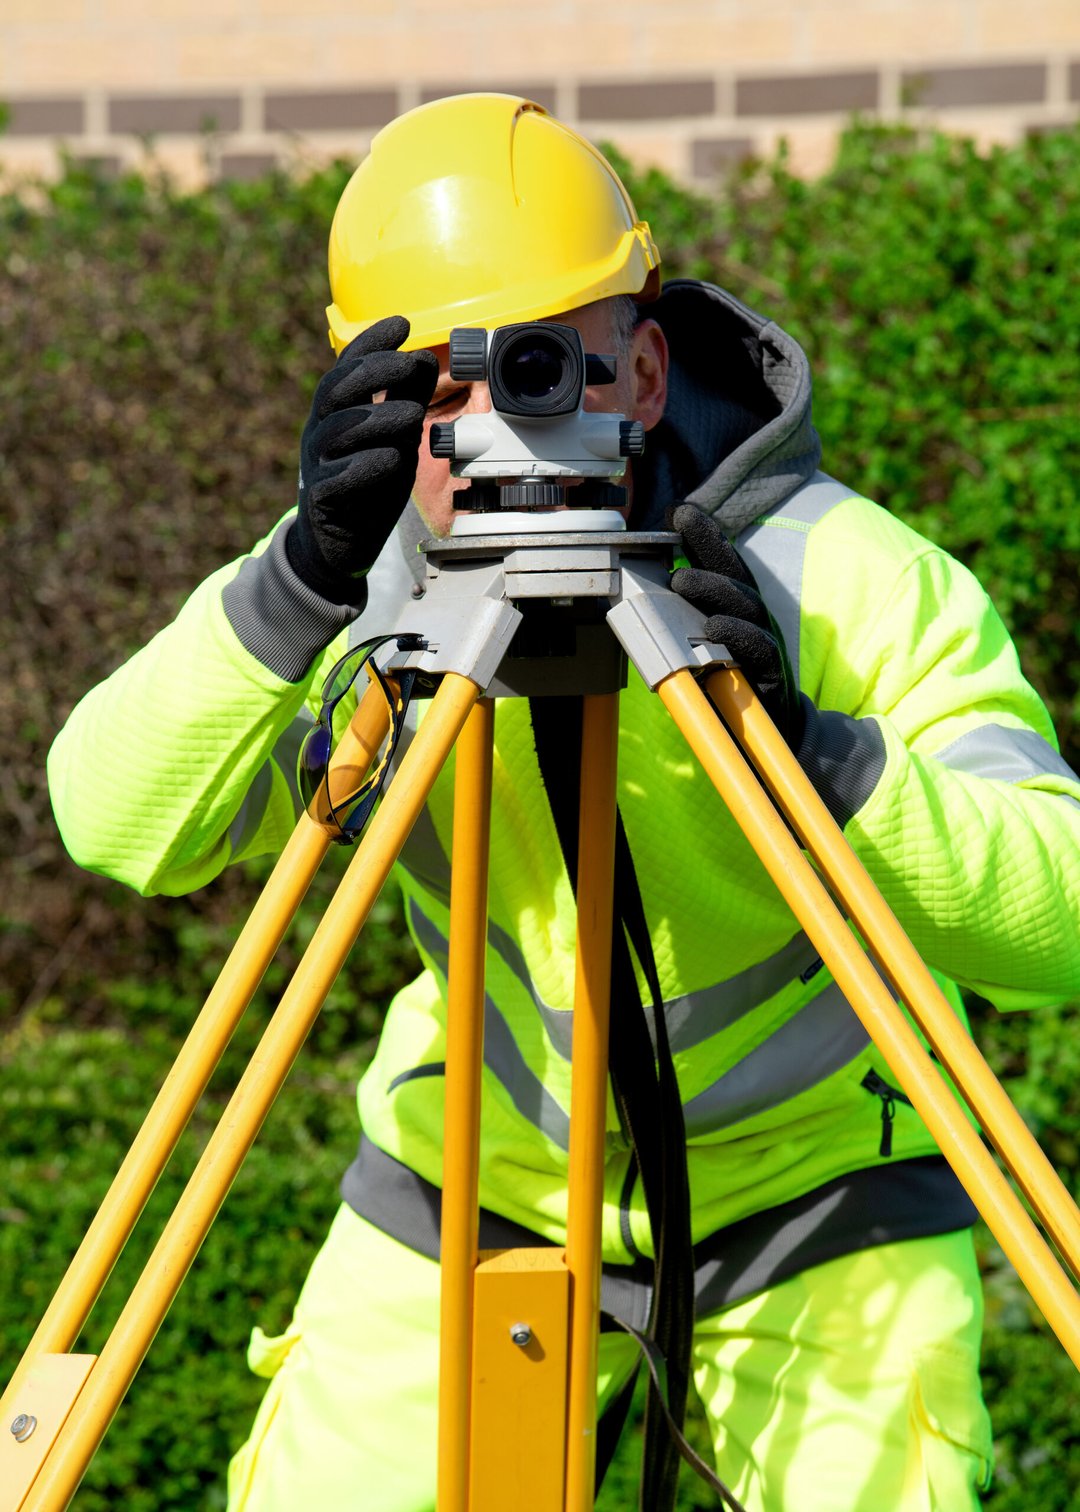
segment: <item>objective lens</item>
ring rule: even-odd
[[[554,392],[562,380],[565,369],[565,353],[555,344],[534,337],[513,347],[505,354],[502,364],[502,380],[508,392],[517,397],[536,400],[546,398]]]
[[[584,390],[584,354],[580,335],[575,328],[554,323],[530,322],[501,327],[492,334],[488,354],[488,382],[493,410],[501,413],[539,420],[572,414],[579,406]]]

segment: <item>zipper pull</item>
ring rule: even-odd
[[[879,1154],[882,1158],[892,1157],[892,1136],[896,1102],[896,1092],[872,1069],[863,1079],[861,1085],[881,1099],[882,1133]]]

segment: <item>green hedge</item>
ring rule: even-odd
[[[668,213],[685,238],[679,261],[692,274],[715,277],[793,332],[811,356],[825,468],[862,489],[965,561],[987,587],[1018,641],[1026,671],[1050,705],[1067,756],[1080,764],[1080,528],[1076,459],[1080,445],[1080,297],[1075,249],[1080,243],[1080,130],[1033,137],[1021,146],[980,155],[970,141],[866,126],[843,136],[834,169],[812,184],[791,176],[783,159],[748,169],[715,201],[692,206],[657,173],[636,181],[638,204],[662,226]]]
[[[324,328],[326,228],[349,169],[181,193],[155,171],[107,181],[72,163],[56,186],[0,184],[0,478],[5,535],[0,584],[10,623],[0,651],[0,1092],[7,1159],[0,1200],[0,1346],[7,1361],[21,1349],[266,872],[230,876],[188,900],[142,900],[69,864],[51,824],[43,772],[46,747],[77,697],[170,618],[196,581],[259,538],[292,500],[298,436],[313,384],[330,357]],[[983,156],[957,139],[859,127],[845,135],[833,170],[811,184],[792,177],[783,158],[743,169],[708,198],[689,194],[658,173],[626,174],[665,251],[667,272],[713,277],[796,333],[812,357],[826,466],[956,551],[984,580],[1016,635],[1028,673],[1048,700],[1072,764],[1080,765],[1077,454],[1080,431],[1080,283],[1074,275],[1080,216],[1080,136],[1065,131]],[[238,1364],[249,1326],[280,1324],[330,1212],[356,1134],[350,1087],[370,1051],[387,997],[414,965],[392,901],[355,955],[82,1492],[79,1507],[209,1508],[222,1505],[220,1472],[262,1389]],[[979,1240],[988,1298],[986,1377],[1000,1444],[995,1512],[1063,1512],[1080,1498],[1080,1469],[1070,1453],[1076,1378],[986,1235]],[[1080,1142],[1080,1061],[1067,1010],[1004,1019],[974,1004],[979,1036],[1028,1120],[1074,1185]],[[297,953],[285,951],[214,1087],[218,1106]],[[135,1240],[92,1323],[88,1347],[96,1347],[146,1239]],[[622,1456],[602,1506],[630,1505],[633,1459]],[[210,1125],[201,1112],[175,1164],[189,1169]],[[330,881],[306,904],[297,935],[309,936]],[[154,1200],[157,1214],[178,1189],[171,1171]]]

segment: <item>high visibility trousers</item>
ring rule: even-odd
[[[991,1474],[991,1434],[977,1376],[983,1300],[969,1231],[880,1246],[824,1264],[697,1322],[694,1349],[695,1382],[712,1430],[718,1473],[752,1512],[971,1512]],[[439,1268],[342,1207],[312,1268],[286,1334],[271,1339],[256,1328],[249,1352],[250,1368],[272,1379],[248,1439],[229,1467],[229,1512],[294,1512],[301,1506],[325,1512],[430,1512],[434,1509]],[[625,1335],[604,1333],[600,1343],[600,1402],[610,1400],[633,1366],[637,1349]]]

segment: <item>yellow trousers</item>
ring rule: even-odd
[[[972,1512],[991,1473],[991,1434],[977,1376],[983,1301],[969,1231],[881,1246],[824,1264],[697,1322],[693,1375],[712,1430],[718,1473],[751,1512]],[[229,1512],[430,1512],[434,1509],[439,1268],[342,1207],[304,1285],[289,1330],[274,1339],[255,1329],[249,1351],[251,1369],[272,1378],[248,1440],[229,1466]],[[600,1345],[600,1404],[612,1397],[632,1369],[637,1349],[623,1334],[603,1334]]]

